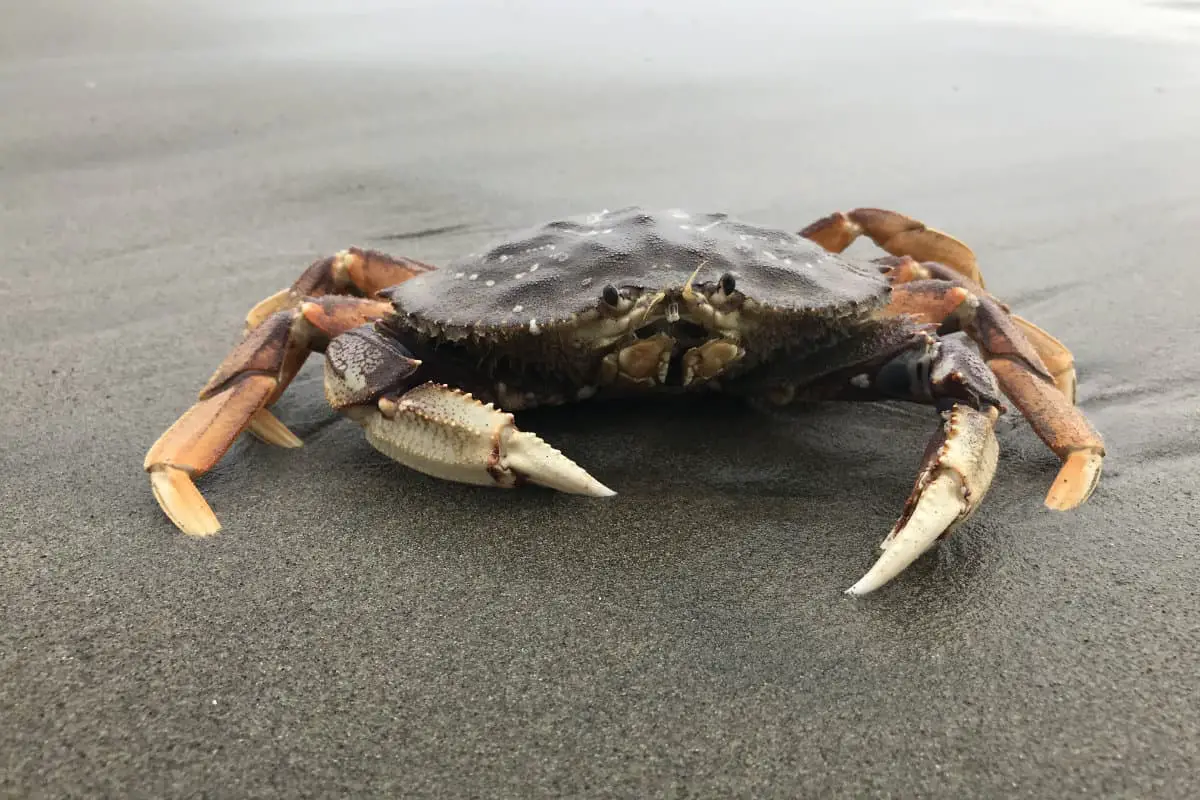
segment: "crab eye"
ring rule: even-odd
[[[602,299],[608,306],[617,307],[620,301],[620,294],[614,285],[606,285],[602,292]]]
[[[733,294],[736,288],[736,282],[732,273],[724,273],[719,280],[719,283],[722,293],[728,296]]]

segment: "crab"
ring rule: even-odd
[[[324,352],[324,395],[334,409],[362,426],[369,444],[401,464],[439,479],[504,488],[533,484],[576,495],[607,497],[616,493],[538,436],[517,426],[514,412],[537,406],[595,402],[608,398],[719,392],[780,408],[810,400],[907,401],[933,407],[939,419],[910,494],[876,561],[846,592],[862,596],[884,585],[976,512],[996,473],[999,449],[994,427],[1008,397],[1062,463],[1044,501],[1048,508],[1066,511],[1086,501],[1099,481],[1105,451],[1102,439],[1077,407],[1073,355],[1057,340],[987,292],[973,252],[958,239],[895,211],[867,208],[830,214],[796,233],[746,222],[722,213],[654,212],[633,207],[563,219],[521,232],[444,267],[355,247],[316,261],[291,286],[260,302],[248,313],[243,339],[218,367],[193,404],[151,447],[143,463],[161,510],[187,535],[215,534],[221,527],[193,480],[212,468],[244,430],[271,444],[297,448],[301,441],[269,411],[312,352]],[[869,260],[849,258],[843,252],[863,234],[890,255]]]

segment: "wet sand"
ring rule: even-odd
[[[0,508],[0,790],[10,796],[866,796],[1193,797],[1200,767],[1197,448],[1200,214],[1200,50],[1185,25],[1161,34],[1149,5],[1138,26],[1040,25],[873,3],[782,13],[762,1],[742,12],[685,2],[643,12],[632,1],[567,13],[547,3],[471,4],[456,12],[426,1],[401,12],[376,1],[335,13],[315,3],[250,2],[165,16],[145,2],[108,3],[104,14],[66,0],[10,13],[0,40],[0,243],[0,374]],[[201,484],[226,529],[205,542],[180,537],[156,507],[140,465],[146,448],[184,409],[238,335],[247,308],[288,283],[313,259],[355,242],[442,263],[514,226],[627,203],[720,210],[789,228],[857,204],[897,208],[959,235],[977,250],[991,289],[1066,342],[1078,356],[1081,404],[1110,446],[1105,479],[1089,503],[1067,515],[1040,506],[1057,462],[1016,415],[1001,423],[1002,467],[976,519],[882,592],[860,601],[840,594],[867,569],[906,496],[934,416],[919,406],[828,406],[797,418],[768,418],[734,407],[572,409],[523,419],[620,493],[607,501],[442,485],[388,462],[324,405],[314,358],[276,409],[307,445],[289,452],[242,440]]]

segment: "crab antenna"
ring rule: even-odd
[[[687,280],[684,285],[682,292],[682,297],[686,300],[690,301],[694,299],[695,295],[692,285],[698,274],[707,263],[707,259],[701,261],[695,270]]]
[[[638,322],[639,326],[645,323],[648,318],[650,313],[666,296],[666,292],[659,292],[651,298],[651,300],[643,309],[643,314],[641,322]]]

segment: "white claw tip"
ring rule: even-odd
[[[587,493],[588,495],[596,497],[608,497],[615,496],[617,493],[613,490],[597,481],[593,481],[593,485]]]
[[[861,596],[871,593],[887,583],[933,546],[940,536],[955,523],[966,508],[959,482],[952,474],[942,473],[923,490],[919,501],[903,527],[890,537],[886,549],[869,571],[844,593],[854,596]]]
[[[532,433],[512,430],[505,443],[503,458],[504,466],[523,476],[534,483],[566,493],[598,497],[608,497],[617,494],[598,481],[567,457]]]

